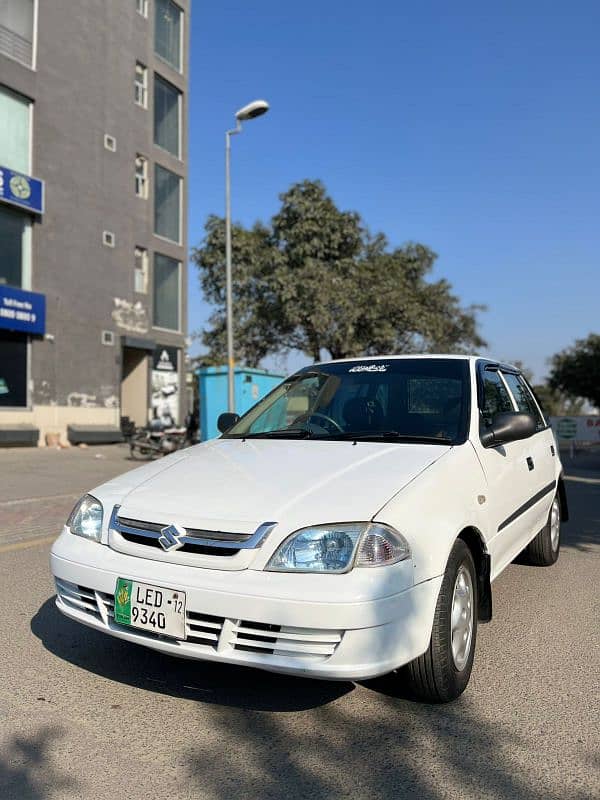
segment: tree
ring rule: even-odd
[[[319,181],[302,181],[280,196],[281,207],[268,226],[257,222],[250,230],[234,225],[232,234],[236,358],[254,367],[265,355],[296,348],[318,361],[325,350],[332,358],[418,351],[461,351],[486,345],[477,332],[476,314],[483,306],[462,307],[448,280],[428,281],[437,255],[423,245],[413,243],[391,250],[384,234],[370,235],[356,212],[340,211]],[[201,338],[212,358],[224,359],[225,350],[224,221],[212,215],[207,221],[205,239],[191,256],[199,268],[201,285],[207,300],[216,307]]]
[[[577,340],[574,345],[554,355],[550,360],[551,368],[549,379],[549,386],[570,396],[584,398],[597,408],[600,408],[600,335],[591,333],[586,339]]]
[[[572,397],[556,389],[553,389],[546,384],[537,384],[533,388],[545,414],[551,416],[576,415],[581,414],[585,402],[582,398]]]

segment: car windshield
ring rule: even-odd
[[[410,441],[457,444],[467,439],[469,403],[469,372],[467,359],[419,358],[391,359],[340,362],[310,367],[292,375],[250,410],[225,434],[225,438],[269,438],[323,440],[348,439],[397,442]]]

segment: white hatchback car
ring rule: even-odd
[[[119,638],[182,657],[212,660],[319,678],[358,680],[391,673],[425,700],[446,701],[457,697],[467,685],[473,662],[478,621],[492,619],[491,581],[523,550],[532,565],[553,565],[560,550],[560,521],[568,515],[563,479],[552,432],[529,386],[516,367],[465,356],[394,356],[320,363],[293,374],[241,418],[227,413],[219,418],[223,437],[176,453],[103,484],[78,502],[52,549],[51,566],[56,582],[58,609],[71,618]]]

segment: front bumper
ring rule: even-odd
[[[378,570],[355,570],[345,575],[298,575],[247,570],[235,573],[170,564],[129,556],[63,532],[51,549],[51,568],[57,585],[57,608],[69,617],[108,634],[177,656],[252,666],[276,672],[341,680],[359,680],[385,674],[422,654],[428,646],[441,576],[391,594],[377,596]],[[116,624],[113,618],[113,596],[118,576],[186,591],[186,640],[178,641]],[[396,571],[396,586],[408,586],[413,577],[411,560],[383,569]],[[390,572],[383,583],[389,592]]]

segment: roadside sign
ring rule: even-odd
[[[550,417],[550,422],[555,435],[558,440],[566,441],[589,442],[600,443],[600,415],[584,415],[586,416],[554,417]]]

